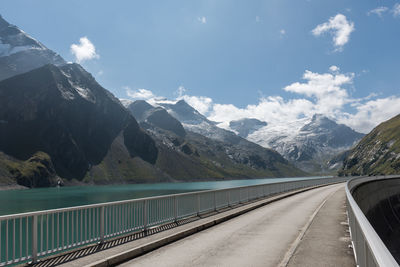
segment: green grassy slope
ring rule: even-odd
[[[363,138],[355,148],[351,150],[349,154],[345,159],[343,168],[339,173],[339,175],[381,175],[400,174],[400,115],[399,115],[379,125]]]

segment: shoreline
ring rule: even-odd
[[[196,179],[180,180],[176,179],[172,179],[168,181],[163,181],[145,182],[141,181],[137,182],[126,182],[118,183],[120,182],[108,183],[86,183],[79,181],[75,180],[69,181],[64,182],[62,187],[69,187],[80,186],[87,187],[96,186],[105,186],[128,185],[141,185],[160,184],[164,184],[187,183],[193,183],[200,182],[198,183],[207,182],[223,182],[243,180],[247,180],[252,181],[250,180],[273,179],[280,179],[284,178],[288,179],[295,178],[293,179],[299,178],[303,178],[305,179],[313,177],[314,178],[330,178],[336,176],[307,176],[303,177],[273,177],[253,178],[235,179],[235,178],[209,179],[202,180]],[[0,191],[19,190],[35,189],[36,188],[31,188],[17,184],[0,184]],[[51,186],[47,187],[39,187],[42,188],[46,188],[57,187],[55,186]]]
[[[28,189],[30,188],[17,184],[9,184],[7,185],[0,185],[0,191],[17,190]]]

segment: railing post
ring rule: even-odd
[[[178,207],[177,198],[178,197],[174,196],[174,222],[177,223],[177,219]]]
[[[228,194],[228,207],[232,206],[230,204],[231,198],[230,194],[231,196],[231,191],[233,190],[229,189],[227,190]]]
[[[213,196],[214,207],[214,211],[217,211],[216,194],[216,191],[214,191]]]
[[[147,199],[145,200],[144,201],[143,211],[144,227],[144,231],[147,232],[148,220],[148,203]]]
[[[37,262],[38,250],[37,251],[38,235],[37,229],[38,227],[38,219],[37,215],[34,215],[32,218],[32,255],[32,262],[35,263]]]
[[[101,206],[100,211],[100,223],[99,221],[100,225],[100,244],[104,243],[104,235],[105,231],[104,227],[105,223],[105,207],[103,206]]]
[[[196,207],[197,205],[196,210],[197,208],[197,216],[200,216],[200,193],[197,193],[197,198],[196,199],[197,203]]]

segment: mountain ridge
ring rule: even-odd
[[[59,66],[66,64],[65,60],[59,55],[46,47],[38,41],[27,34],[16,26],[9,23],[0,15],[0,80],[3,80],[12,76],[26,72],[47,64],[53,64]]]
[[[400,174],[400,114],[380,124],[376,127],[359,142],[347,155],[344,160],[343,167],[338,174],[342,175],[349,175],[353,176],[364,175],[381,175]]]
[[[288,160],[303,170],[312,173],[325,173],[330,174],[336,169],[341,167],[340,164],[336,165],[330,165],[329,162],[332,158],[354,146],[364,135],[355,131],[346,125],[340,124],[320,114],[315,114],[309,121],[304,119],[295,123],[292,132],[274,132],[268,129],[269,126],[264,127],[250,135],[248,139],[263,146],[272,148],[276,150]]]
[[[173,114],[185,122],[196,123],[210,122],[193,108],[184,101],[177,102],[177,105],[173,104],[166,105],[170,110],[169,114],[160,106],[153,106],[142,100],[137,100],[127,107],[139,121],[142,128],[147,129],[149,134],[160,144],[168,146],[170,149],[184,153],[187,157],[196,156],[191,158],[192,161],[198,161],[200,165],[214,166],[213,168],[225,169],[229,168],[231,171],[225,170],[231,177],[235,173],[239,173],[244,177],[251,177],[250,174],[260,176],[282,175],[299,174],[306,175],[289,165],[287,161],[276,152],[252,143],[232,133],[222,129],[218,130],[224,133],[229,137],[227,140],[204,136],[200,133],[196,133],[179,120],[173,118]],[[153,111],[164,111],[164,115],[163,120],[155,121],[148,120],[155,112]],[[161,121],[177,121],[180,125],[174,129],[164,127]],[[247,173],[242,171],[234,170],[238,168],[246,168]],[[186,131],[185,135],[179,134],[178,129]],[[218,129],[215,125],[213,129]],[[232,140],[232,136],[236,136]],[[287,169],[286,173],[283,169]]]

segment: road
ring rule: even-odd
[[[344,187],[343,183],[319,188],[301,193],[270,204],[193,235],[122,264],[121,266],[220,266],[278,266],[285,262],[289,259],[295,245],[299,240],[299,236],[303,234],[310,221],[325,200],[338,190]]]

